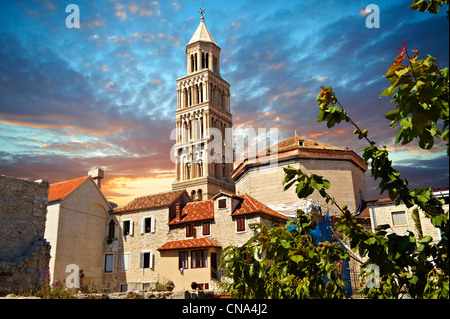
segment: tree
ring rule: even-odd
[[[371,164],[371,176],[379,182],[380,194],[388,192],[390,198],[398,204],[402,202],[408,207],[417,206],[441,233],[441,240],[435,244],[429,235],[419,239],[411,232],[402,236],[386,232],[390,225],[379,225],[373,233],[363,229],[345,205],[341,207],[327,191],[330,187],[329,181],[315,174],[308,175],[292,167],[285,168],[284,189],[287,190],[295,184],[298,198],[305,198],[316,190],[327,202],[336,206],[341,212],[341,219],[335,226],[336,232],[341,232],[350,243],[351,247],[367,260],[361,267],[361,279],[371,275],[374,264],[379,272],[380,283],[361,289],[366,298],[449,298],[448,226],[449,212],[443,210],[443,201],[432,196],[432,187],[409,190],[408,183],[392,165],[386,147],[378,147],[376,142],[369,139],[367,129],[362,130],[349,116],[336,97],[331,87],[323,87],[317,98],[319,105],[318,122],[326,122],[329,129],[342,122],[351,123],[355,128],[354,132],[359,139],[365,139],[369,144],[362,149],[364,162]],[[232,297],[243,298],[344,298],[343,287],[337,261],[349,258],[348,254],[340,245],[328,243],[317,244],[307,234],[314,226],[313,217],[300,211],[296,219],[289,223],[297,229],[292,233],[288,228],[276,227],[269,230],[264,225],[252,226],[257,233],[241,247],[229,246],[222,252],[221,267],[233,282],[224,283],[224,288],[230,292]],[[390,127],[399,126],[395,143],[407,144],[416,139],[422,149],[432,149],[439,140],[445,141],[449,155],[449,75],[448,68],[440,69],[436,59],[430,56],[418,61],[419,52],[412,50],[412,59],[404,43],[399,55],[384,75],[392,85],[382,92],[381,96],[391,96],[396,108],[384,116],[391,121]],[[411,8],[419,11],[435,13],[450,1],[434,0],[415,0]],[[241,254],[246,254],[249,258],[244,260]]]
[[[357,222],[346,206],[341,207],[327,192],[330,184],[325,180],[320,184],[317,177],[305,175],[299,170],[294,172],[290,169],[285,169],[285,191],[297,181],[296,193],[300,198],[306,196],[316,189],[325,200],[335,205],[341,212],[341,220],[336,226],[337,230],[343,232],[354,250],[358,250],[360,255],[369,259],[361,266],[363,278],[370,266],[376,264],[380,274],[380,284],[364,288],[363,293],[370,298],[401,298],[405,296],[416,298],[449,298],[448,229],[449,212],[443,210],[444,200],[432,197],[432,187],[409,190],[407,180],[401,178],[400,173],[394,169],[385,146],[381,149],[376,146],[376,142],[369,139],[367,129],[363,130],[351,119],[336,97],[331,87],[323,87],[317,98],[319,106],[318,122],[326,122],[329,129],[344,121],[352,124],[355,128],[354,132],[360,139],[364,139],[370,144],[362,149],[364,162],[371,164],[371,175],[375,180],[380,179],[379,185],[380,193],[387,191],[391,200],[395,200],[398,205],[401,201],[408,207],[418,206],[441,233],[441,241],[433,244],[431,236],[424,236],[418,243],[415,235],[410,231],[404,236],[386,232],[390,225],[381,225],[376,228],[375,233],[365,230]],[[392,96],[396,107],[384,116],[391,121],[391,127],[400,125],[395,143],[407,144],[415,139],[419,139],[419,146],[424,149],[432,149],[435,139],[445,140],[448,154],[449,98],[449,79],[448,68],[439,69],[436,59],[430,56],[418,61],[418,52],[413,50],[414,55],[411,59],[404,42],[399,54],[384,76],[392,83],[380,96]],[[401,64],[407,56],[408,64]]]
[[[342,260],[348,260],[348,254],[340,245],[327,242],[317,244],[308,233],[316,227],[317,223],[312,215],[299,210],[296,218],[290,221],[287,227],[274,227],[269,230],[266,226],[259,224],[251,225],[256,234],[241,247],[233,246],[226,247],[222,253],[220,266],[224,271],[226,276],[232,280],[231,282],[223,281],[222,288],[229,292],[232,298],[270,298],[274,299],[295,298],[345,298],[344,289],[344,284],[341,278],[342,268]]]

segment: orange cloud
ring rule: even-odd
[[[134,178],[124,177],[118,177],[107,180],[102,185],[102,191],[109,200],[115,203],[120,207],[125,205],[135,198],[138,197],[171,190],[171,186],[175,178],[174,173],[164,173],[154,177],[141,178],[141,177]]]

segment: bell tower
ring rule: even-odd
[[[206,26],[202,15],[200,23],[186,47],[187,74],[177,80],[176,136],[176,143],[173,149],[175,161],[176,178],[172,185],[173,190],[186,189],[192,200],[201,200],[210,199],[221,190],[235,193],[235,187],[231,176],[233,169],[233,155],[230,137],[225,140],[226,128],[232,128],[232,116],[230,112],[230,85],[220,75],[220,48],[215,41]]]

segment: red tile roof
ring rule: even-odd
[[[290,218],[275,211],[270,208],[247,194],[238,195],[236,196],[242,199],[240,206],[232,213],[232,216],[254,213],[262,213],[274,217],[286,220],[289,220]]]
[[[172,219],[169,223],[169,225],[173,225],[181,223],[204,220],[213,219],[214,217],[214,200],[206,200],[204,201],[200,201],[190,202],[186,204],[182,210],[182,216],[179,222],[176,218]]]
[[[185,190],[180,190],[178,191],[172,191],[161,193],[144,196],[136,198],[126,205],[120,208],[114,210],[115,213],[119,213],[128,212],[146,209],[156,208],[163,207],[167,207],[174,203],[182,194],[186,192]]]
[[[73,191],[76,188],[89,178],[89,176],[84,176],[86,177],[83,177],[67,181],[56,183],[50,185],[49,190],[48,200],[49,202],[59,200],[63,198]]]
[[[233,197],[241,202],[236,210],[232,212],[232,216],[256,213],[261,213],[273,217],[285,220],[289,220],[290,218],[275,211],[248,195],[247,194],[239,195],[235,195],[228,192],[221,191],[212,198],[216,198],[222,194]],[[182,210],[182,217],[179,222],[174,217],[169,223],[169,225],[173,225],[190,222],[203,220],[214,219],[214,200],[206,200],[204,201],[188,202]]]
[[[294,149],[307,149],[305,148],[314,149],[338,150],[344,150],[344,149],[327,144],[309,139],[304,138],[300,137],[293,137],[286,140],[279,142],[277,146],[278,146],[278,152],[281,152]],[[302,145],[300,147],[300,141]]]
[[[200,238],[196,238],[166,242],[164,245],[157,249],[158,251],[167,250],[189,249],[196,248],[205,248],[210,247],[221,248],[221,245],[207,237],[204,237]]]

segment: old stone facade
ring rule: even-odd
[[[51,244],[51,257],[49,266],[52,283],[56,281],[63,281],[69,274],[65,269],[70,265],[76,265],[82,273],[82,284],[99,287],[102,283],[102,260],[106,228],[109,217],[109,211],[112,207],[99,188],[103,174],[102,170],[97,169],[90,172],[90,175],[63,182],[55,183],[50,185],[48,198],[49,202],[45,233],[45,237]]]
[[[44,181],[35,182],[0,175],[0,294],[21,288],[26,289],[31,285],[38,285],[46,279],[46,270],[49,264],[50,252],[50,244],[44,237],[48,198],[49,183]]]
[[[352,212],[356,212],[362,200],[367,200],[367,194],[365,178],[367,167],[361,157],[351,150],[343,149],[308,139],[296,136],[279,143],[277,147],[278,152],[274,154],[270,153],[254,158],[247,159],[237,167],[233,173],[233,178],[236,184],[236,193],[246,193],[267,205],[278,205],[282,203],[288,204],[300,201],[293,187],[286,191],[283,191],[284,168],[289,165],[307,174],[315,174],[320,175],[329,180],[331,185],[328,193],[335,198],[340,205],[347,205]],[[327,210],[327,203],[316,191],[308,197],[320,205]],[[330,206],[330,214],[336,209]]]
[[[242,245],[254,234],[249,225],[253,223],[263,223],[269,227],[285,224],[288,218],[274,211],[247,195],[238,196],[225,192],[220,192],[210,200],[191,202],[186,190],[182,190],[140,197],[114,212],[108,226],[109,232],[104,257],[104,272],[103,279],[107,289],[111,291],[146,290],[154,288],[157,282],[173,281],[176,290],[190,289],[192,282],[196,282],[204,289],[216,288],[217,283],[222,279],[218,266],[222,249],[231,244]]]
[[[387,198],[369,202],[368,207],[372,229],[374,229],[378,226],[387,224],[391,227],[385,231],[397,233],[399,235],[404,235],[407,231],[411,231],[418,237],[419,232],[413,218],[412,213],[416,206],[409,208],[402,203],[397,206],[395,202]],[[425,216],[423,212],[419,209],[420,226],[423,236],[430,236],[433,238],[433,242],[437,242],[441,239],[441,235],[438,229],[434,227],[429,219]],[[449,211],[449,188],[445,189],[436,189],[433,193],[434,196],[445,200],[444,211]]]

